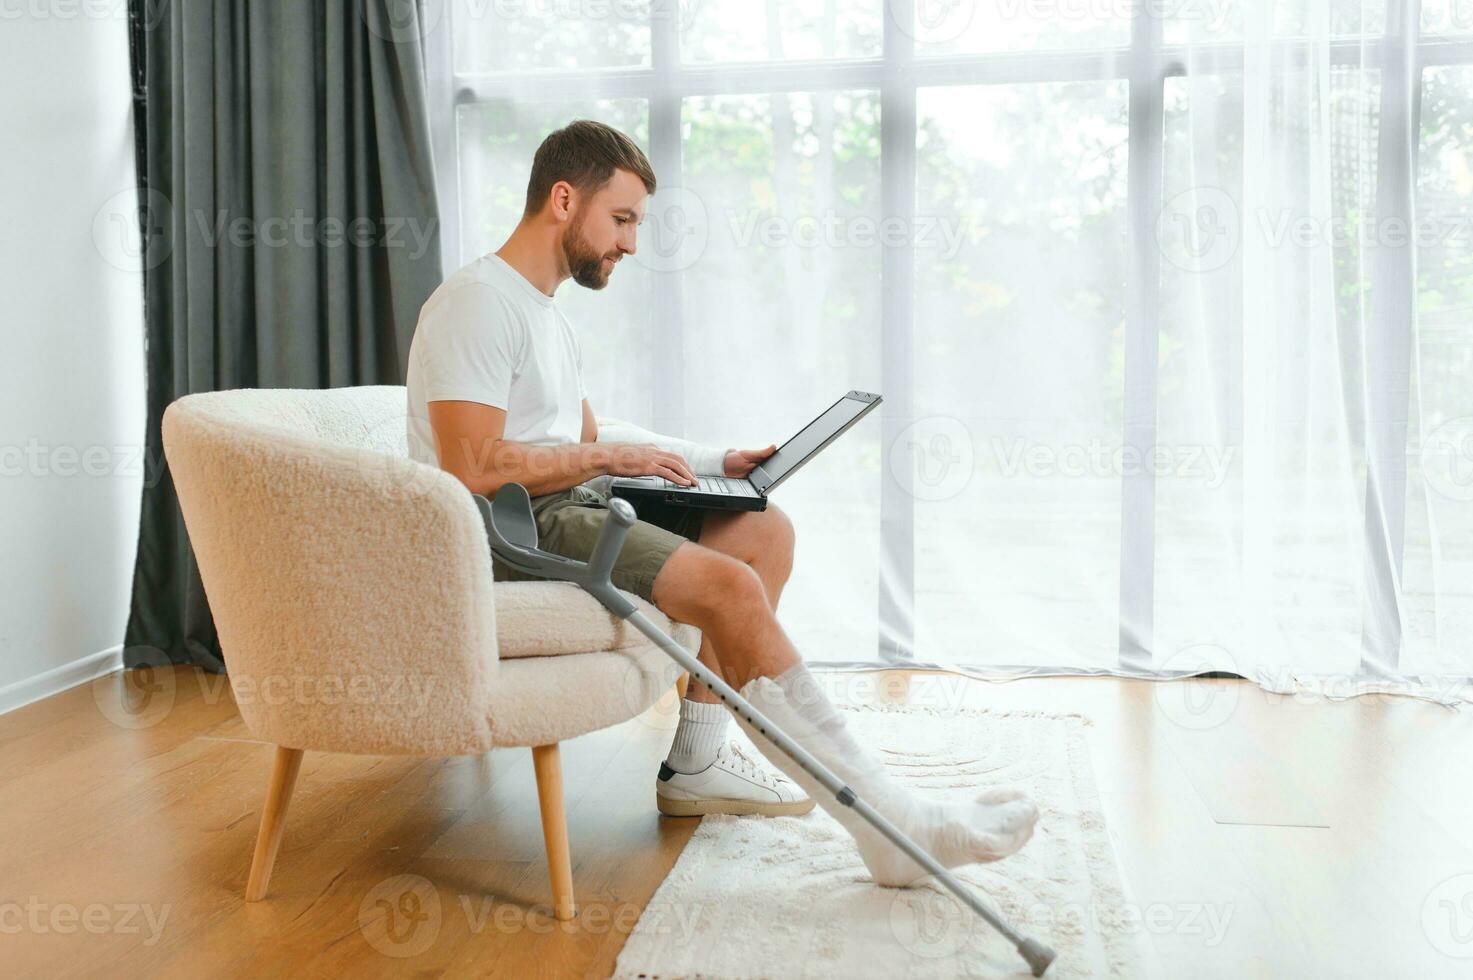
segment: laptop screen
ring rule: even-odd
[[[881,395],[852,391],[845,395],[781,446],[751,474],[751,480],[757,488],[765,493],[775,487],[881,402]]]

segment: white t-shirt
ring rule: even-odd
[[[572,327],[553,301],[493,252],[458,270],[439,286],[423,306],[411,344],[407,370],[408,451],[412,459],[439,466],[428,416],[428,402],[443,400],[474,401],[507,411],[504,439],[539,445],[556,445],[579,442],[582,434],[582,401],[587,396],[581,379],[582,351]]]

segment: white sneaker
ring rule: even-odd
[[[656,784],[657,807],[661,813],[670,816],[699,816],[707,814],[758,815],[768,816],[801,815],[813,809],[815,802],[783,775],[749,756],[732,740],[718,748],[716,760],[705,769],[693,774],[679,773],[662,762]]]

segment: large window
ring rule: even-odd
[[[453,0],[431,42],[448,265],[496,247],[517,220],[531,151],[547,131],[579,115],[612,122],[646,145],[662,183],[642,232],[638,263],[624,263],[605,294],[560,293],[583,338],[595,409],[703,441],[760,444],[780,439],[847,388],[883,392],[881,416],[847,436],[776,498],[800,523],[799,563],[780,617],[814,661],[915,662],[963,666],[1172,671],[1176,652],[1206,644],[1234,669],[1263,637],[1311,650],[1311,666],[1354,673],[1359,659],[1444,658],[1434,637],[1473,619],[1468,502],[1426,492],[1420,441],[1434,432],[1462,453],[1460,420],[1473,416],[1473,261],[1466,238],[1368,250],[1360,233],[1295,246],[1301,203],[1324,229],[1355,228],[1430,204],[1444,217],[1466,214],[1473,198],[1473,23],[1455,0],[1238,3],[1035,3],[850,0]],[[1448,527],[1463,529],[1457,562],[1447,563]],[[1400,154],[1420,163],[1379,170]]]

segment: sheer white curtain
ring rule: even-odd
[[[1209,659],[1283,689],[1313,677],[1346,694],[1382,683],[1423,684],[1442,698],[1463,695],[1473,664],[1468,628],[1473,622],[1473,425],[1473,303],[1473,73],[1469,67],[1473,6],[1442,2],[1302,1],[1244,5],[1215,27],[1165,25],[1169,63],[1161,131],[1163,204],[1156,234],[1165,260],[1160,267],[1154,440],[1161,445],[1201,446],[1232,462],[1219,485],[1170,474],[1155,478],[1153,662],[1182,649],[1181,662]]]
[[[437,79],[437,160],[449,263],[495,248],[516,221],[532,152],[544,133],[580,115],[619,125],[647,147],[661,180],[636,257],[597,295],[568,286],[560,296],[582,335],[594,408],[675,435],[728,446],[780,441],[848,388],[882,391],[886,403],[775,497],[800,526],[797,567],[779,616],[813,663],[925,663],[978,673],[1112,672],[1158,676],[1221,668],[1283,690],[1299,680],[1411,685],[1455,697],[1473,668],[1473,14],[1466,0],[977,0],[659,0],[454,0],[429,21]]]

